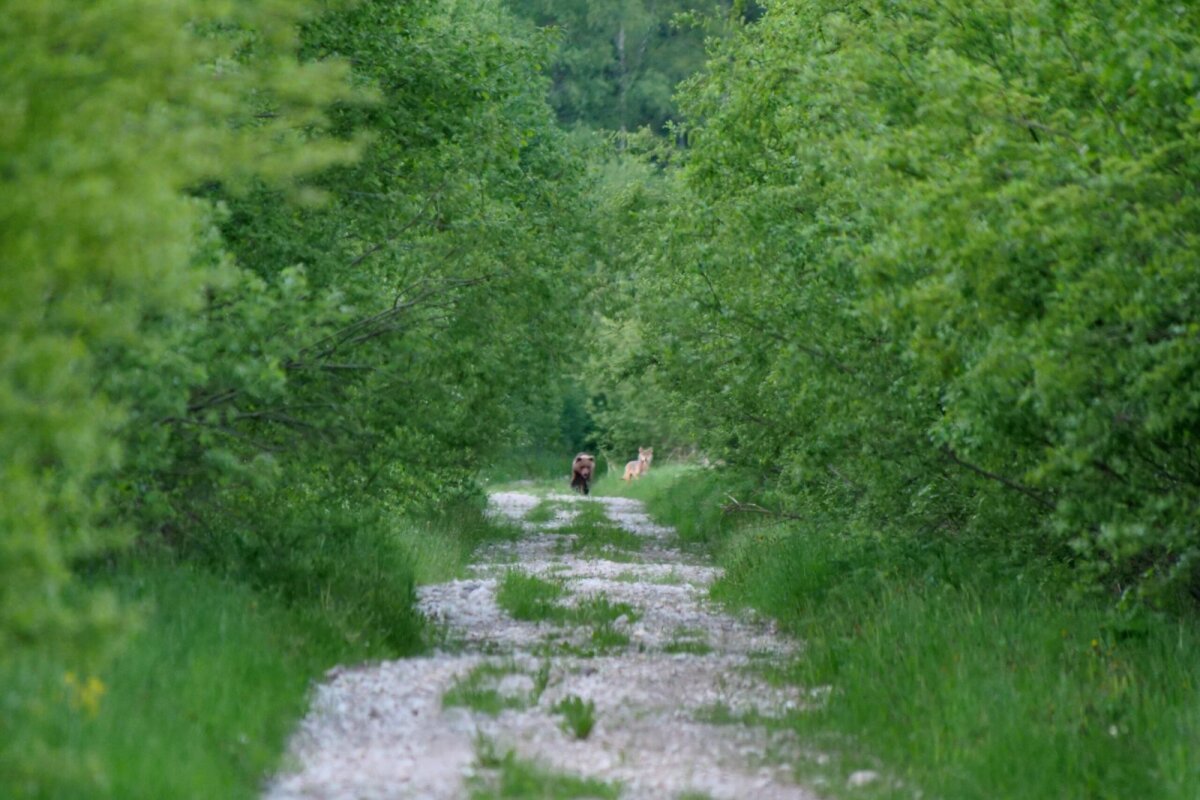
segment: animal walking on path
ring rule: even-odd
[[[587,453],[580,453],[573,459],[571,487],[581,492],[585,495],[589,495],[589,488],[595,467],[595,457]]]
[[[622,480],[630,481],[641,477],[648,473],[653,456],[653,448],[638,448],[638,460],[627,462]]]

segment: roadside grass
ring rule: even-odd
[[[558,450],[552,451],[529,449],[518,449],[506,453],[488,466],[481,477],[484,484],[489,491],[506,490],[510,489],[540,493],[551,491],[566,492],[570,490],[569,483],[572,462],[575,452]],[[603,475],[609,468],[603,455],[597,454],[596,474]]]
[[[652,517],[673,526],[681,542],[687,545],[698,545],[714,548],[719,544],[728,525],[720,509],[726,491],[737,491],[728,487],[728,480],[716,471],[688,464],[668,463],[653,468],[642,478],[628,482],[623,481],[619,475],[605,475],[594,487],[593,492],[598,495],[629,497],[643,501]]]
[[[684,475],[644,496],[661,521],[696,532],[691,536],[710,545],[727,572],[712,592],[722,602],[759,609],[805,643],[804,652],[777,677],[805,687],[832,686],[824,701],[805,713],[790,715],[783,722],[829,755],[830,790],[857,796],[987,798],[1194,798],[1200,782],[1200,627],[1195,621],[1153,616],[1120,619],[1101,599],[1076,597],[1060,574],[1048,566],[1020,565],[956,541],[923,541],[846,531],[833,521],[766,525],[720,515],[725,496],[717,475]],[[886,779],[860,789],[841,789],[851,771],[879,768]]]
[[[561,480],[565,483],[570,473],[573,454],[526,448],[507,452],[488,466],[482,477],[490,491],[503,486],[525,484],[535,481],[546,482]]]
[[[511,751],[500,757],[496,756],[490,746],[480,748],[480,765],[495,773],[491,776],[476,776],[470,795],[471,800],[574,800],[582,797],[591,800],[614,800],[620,796],[620,786],[593,779],[574,776],[552,771],[532,762],[520,759]]]
[[[0,672],[4,710],[0,714],[0,782],[10,797],[63,798],[250,798],[258,795],[263,775],[275,766],[291,727],[305,709],[310,680],[341,660],[358,660],[387,652],[360,642],[349,642],[315,607],[296,609],[239,583],[189,567],[165,563],[131,565],[106,580],[126,602],[141,607],[144,623],[111,662],[72,681],[61,665],[46,661],[8,664]],[[48,698],[33,708],[20,711],[21,697]],[[53,751],[36,750],[38,741],[53,743]]]
[[[406,551],[411,562],[414,579],[417,585],[439,583],[465,576],[473,555],[480,546],[492,542],[519,539],[524,533],[519,525],[486,515],[473,508],[458,508],[430,520],[402,520],[392,525],[396,540]]]
[[[475,546],[487,540],[517,535],[514,529],[464,511],[439,522],[392,522],[361,536],[333,535],[339,528],[285,556],[276,573],[266,576],[265,562],[184,561],[144,549],[134,558],[92,568],[89,583],[111,588],[123,605],[136,611],[141,623],[106,659],[89,664],[66,664],[50,655],[17,659],[0,657],[0,797],[48,800],[160,800],[164,798],[251,798],[259,796],[264,777],[277,768],[288,735],[306,709],[311,683],[336,664],[415,653],[427,646],[430,633],[415,610],[415,583],[444,580],[462,573]]]

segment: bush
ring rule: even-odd
[[[690,142],[630,237],[640,256],[634,315],[643,340],[635,359],[651,365],[681,427],[699,432],[702,448],[754,481],[759,502],[795,515],[849,514],[866,530],[889,529],[916,537],[947,533],[1073,564],[1080,588],[1107,591],[1117,604],[1189,609],[1200,595],[1200,475],[1196,459],[1200,413],[1200,252],[1190,232],[1200,227],[1200,130],[1194,110],[1194,76],[1200,62],[1200,18],[1174,3],[946,2],[845,4],[820,0],[780,0],[758,21],[716,46],[707,68],[680,91]]]

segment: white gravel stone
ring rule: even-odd
[[[791,656],[798,646],[758,619],[728,615],[707,601],[707,590],[721,572],[680,551],[672,530],[651,522],[638,500],[551,495],[565,509],[547,524],[532,524],[523,518],[543,499],[528,493],[504,492],[490,497],[490,512],[520,523],[530,535],[481,550],[471,578],[419,589],[421,611],[446,629],[447,648],[425,657],[332,670],[315,694],[311,710],[292,739],[287,764],[265,789],[266,800],[357,800],[467,797],[469,778],[481,771],[475,747],[484,739],[553,770],[620,783],[623,798],[661,800],[691,791],[719,799],[808,800],[817,796],[794,781],[789,764],[807,753],[790,731],[771,731],[756,725],[706,723],[708,713],[778,716],[813,702],[806,691],[769,685],[750,664]],[[587,646],[591,631],[513,620],[496,605],[497,580],[513,568],[562,581],[569,594],[566,604],[601,595],[636,607],[639,618],[613,623],[631,639],[622,650],[588,658],[557,647],[564,642]],[[495,687],[505,696],[529,696],[535,688],[534,674],[546,664],[551,679],[535,704],[491,717],[462,708],[442,708],[441,697],[453,684],[483,662],[514,665],[514,672],[499,679]],[[610,520],[643,539],[643,548],[619,561],[573,555],[560,546],[565,535],[553,533],[569,524],[583,502],[600,503]],[[595,703],[596,727],[585,741],[565,733],[553,705],[572,694]],[[670,644],[702,643],[704,652],[667,652]]]

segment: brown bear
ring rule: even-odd
[[[574,459],[572,467],[571,487],[579,490],[586,496],[589,492],[589,484],[595,468],[595,457],[586,453],[580,453]]]

